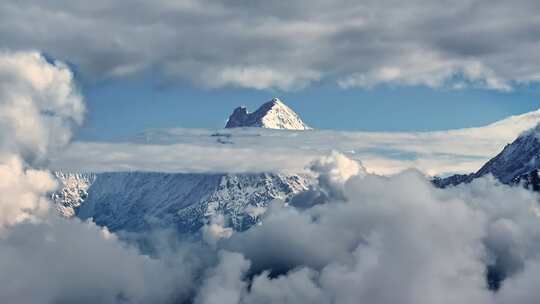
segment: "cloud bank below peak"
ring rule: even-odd
[[[51,160],[51,168],[59,170],[97,172],[124,171],[184,172],[228,172],[232,173],[253,172],[302,172],[313,161],[336,150],[357,161],[361,161],[369,172],[386,175],[393,174],[413,167],[429,175],[443,175],[457,173],[468,173],[476,170],[524,131],[534,127],[540,122],[540,110],[517,116],[513,116],[483,127],[431,132],[352,132],[321,130],[298,131],[255,128],[215,130],[199,129],[171,129],[149,130],[125,141],[117,143],[95,142],[75,142],[62,153],[56,154]]]
[[[286,4],[263,1],[134,1],[95,1],[83,4],[65,0],[47,1],[4,1],[0,5],[0,39],[11,49],[39,49],[76,65],[86,80],[129,76],[149,69],[160,71],[163,76],[173,80],[187,80],[204,87],[237,87],[261,89],[296,90],[320,81],[336,82],[343,88],[359,87],[368,88],[383,84],[440,86],[456,88],[473,87],[507,91],[517,84],[534,83],[540,81],[540,61],[534,54],[539,45],[540,6],[533,0],[508,1],[466,0],[453,1],[451,7],[446,1],[409,0],[405,8],[393,0],[373,1],[322,1],[292,0]]]

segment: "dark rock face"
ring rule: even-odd
[[[538,176],[538,170],[540,167],[540,125],[526,132],[520,136],[510,144],[506,145],[501,152],[481,167],[477,172],[469,174],[454,175],[446,178],[436,178],[432,181],[435,186],[442,188],[457,185],[463,183],[468,183],[477,178],[490,174],[492,175],[502,183],[507,184],[520,184],[532,190],[536,191],[540,190],[540,182]]]
[[[463,183],[468,183],[474,179],[474,174],[455,174],[457,175],[453,175],[446,178],[435,177],[432,181],[432,183],[436,186],[440,188],[444,188],[450,186],[456,186]]]
[[[232,128],[241,127],[247,124],[249,124],[250,116],[247,111],[246,107],[237,107],[230,116],[225,127],[226,128]]]
[[[512,143],[504,148],[502,152],[485,164],[475,175],[475,177],[479,177],[489,173],[491,174],[503,183],[507,184],[511,183],[518,176],[529,173],[540,165],[539,161],[540,151],[540,142],[535,131],[519,137]]]
[[[521,185],[526,188],[533,191],[540,191],[540,178],[539,174],[538,169],[535,169],[525,174],[520,175],[516,177],[512,180],[512,184],[517,184]]]

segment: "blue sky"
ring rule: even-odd
[[[299,113],[303,119],[315,128],[341,130],[386,131],[417,131],[440,130],[484,125],[508,116],[527,112],[540,108],[540,90],[535,86],[520,86],[509,92],[480,89],[459,89],[431,88],[424,86],[392,86],[384,85],[369,89],[360,88],[344,89],[332,84],[321,84],[291,92],[267,90],[220,88],[216,89],[202,88],[186,83],[164,85],[154,77],[147,76],[116,80],[112,80],[81,86],[88,108],[87,120],[77,136],[81,140],[112,140],[129,136],[149,128],[222,128],[229,114],[236,106],[244,105],[253,110],[276,95]]]

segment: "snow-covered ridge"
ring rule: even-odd
[[[62,187],[52,196],[61,214],[67,217],[75,215],[83,219],[91,218],[99,225],[106,226],[113,231],[117,230],[140,231],[150,228],[173,228],[181,232],[194,232],[215,215],[223,215],[227,221],[227,225],[237,230],[243,230],[257,222],[259,213],[252,211],[264,209],[272,201],[277,199],[286,201],[296,194],[306,190],[314,183],[314,179],[307,175],[279,174],[275,173],[245,174],[195,174],[173,173],[123,172],[91,174],[82,174],[55,172]]]
[[[540,167],[540,125],[524,132],[519,136],[510,144],[506,145],[502,151],[483,165],[478,171],[467,175],[456,175],[443,179],[436,180],[435,184],[442,187],[470,182],[476,178],[491,174],[502,183],[507,184],[514,184],[523,182],[528,186],[535,187],[539,185],[533,185],[537,176],[537,171]]]
[[[245,107],[237,107],[230,116],[225,127],[225,128],[248,127],[259,127],[273,129],[304,130],[312,129],[300,119],[299,115],[277,98],[273,98],[272,100],[263,104],[254,113],[249,113]]]
[[[59,188],[56,192],[52,194],[52,198],[55,203],[55,206],[60,214],[65,217],[71,217],[75,215],[75,209],[80,206],[83,201],[87,198],[89,188],[96,179],[96,174],[89,173],[63,172],[57,171],[52,173],[56,178],[59,184]]]

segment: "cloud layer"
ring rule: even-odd
[[[42,161],[46,154],[66,144],[71,139],[71,128],[82,123],[85,109],[82,99],[75,87],[72,72],[61,62],[50,63],[40,54],[35,52],[27,53],[10,53],[0,52],[0,124],[1,152],[7,151],[20,154],[28,161]]]
[[[111,1],[100,0],[82,4],[64,0],[46,1],[29,0],[25,1],[7,1],[0,4],[0,39],[12,49],[39,49],[77,65],[86,79],[98,79],[127,76],[146,70],[158,71],[170,79],[187,80],[206,87],[234,86],[260,89],[273,88],[285,90],[297,89],[318,81],[336,82],[344,88],[357,87],[371,87],[382,84],[441,86],[458,87],[471,86],[506,91],[516,84],[540,81],[540,62],[535,54],[540,42],[538,13],[540,8],[535,0],[501,1],[478,0],[440,1],[415,0],[404,3],[392,0],[351,1],[297,0],[280,3],[264,1],[175,1],[169,0],[149,1]]]
[[[540,110],[521,115],[510,117],[484,127],[434,132],[349,132],[314,130],[300,132],[254,128],[250,129],[210,130],[184,129],[152,130],[120,143],[88,142],[76,142],[62,153],[55,154],[49,168],[71,171],[87,171],[91,172],[118,171],[197,172],[271,172],[276,171],[299,172],[304,170],[316,159],[330,153],[335,150],[345,154],[350,158],[362,161],[369,172],[381,174],[393,174],[408,168],[416,168],[430,175],[441,175],[452,173],[468,173],[477,170],[480,166],[499,152],[508,143],[512,142],[520,133],[537,125],[540,121]]]
[[[536,195],[523,189],[501,185],[491,178],[484,178],[460,187],[446,190],[436,189],[417,172],[410,171],[388,178],[371,175],[351,177],[341,188],[343,199],[331,198],[308,209],[298,209],[277,204],[271,207],[264,216],[262,225],[222,240],[220,245],[232,251],[241,252],[250,263],[254,275],[249,289],[239,283],[235,284],[243,296],[237,303],[394,303],[532,303],[536,290],[526,281],[537,275],[538,247],[535,240],[540,236],[540,225]]]

